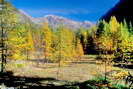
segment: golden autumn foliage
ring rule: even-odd
[[[9,40],[9,44],[12,56],[12,59],[23,59],[24,58],[22,53],[24,50],[24,48],[28,45],[22,43],[25,43],[25,39],[21,37],[14,37],[17,36],[13,34],[15,33],[11,34],[12,36]]]
[[[4,1],[5,0],[0,0],[0,3],[3,3]]]
[[[40,57],[54,62],[58,62],[60,58],[60,60],[65,62],[68,61],[72,61],[76,59],[78,56],[79,58],[82,56],[87,52],[84,51],[90,51],[86,48],[89,47],[94,47],[94,46],[90,46],[95,44],[95,48],[98,48],[96,49],[101,50],[108,53],[109,52],[112,54],[110,55],[115,55],[115,51],[119,48],[123,50],[123,52],[128,50],[131,49],[132,45],[132,35],[131,37],[128,31],[127,32],[128,29],[125,23],[124,24],[122,23],[117,22],[116,18],[114,17],[112,17],[109,23],[103,21],[103,26],[99,27],[93,27],[93,28],[88,30],[84,29],[82,29],[79,31],[73,31],[73,30],[63,26],[60,26],[56,29],[51,29],[48,23],[44,23],[42,29],[38,30],[33,30],[29,27],[27,26],[23,26],[23,25],[18,27],[12,31],[9,32],[9,45],[12,55],[14,55],[14,58],[12,59],[19,59],[19,56],[24,56],[21,58],[25,59],[24,58],[27,54],[28,56],[27,51],[30,55],[33,51],[43,57]],[[99,32],[100,35],[98,36],[97,37],[98,32]],[[96,29],[98,29],[103,31],[96,31],[98,30]],[[12,49],[17,49],[15,50]],[[43,54],[42,52],[43,50]]]
[[[110,71],[112,71],[111,77],[114,79],[116,80],[114,81],[118,81],[121,80],[130,74],[129,73],[129,72],[125,70],[119,68],[111,67]]]
[[[47,60],[47,57],[50,57],[52,54],[52,32],[48,25],[48,23],[44,23],[43,29],[44,35],[44,42],[43,40],[44,44],[44,55]]]
[[[55,33],[54,32],[54,37],[53,46],[54,44],[53,50],[54,48],[53,54],[53,58],[52,59],[56,61],[60,61],[59,60],[64,62],[69,60],[73,60],[73,59],[75,55],[75,47],[74,40],[75,36],[74,33],[67,28],[63,27],[59,27]]]
[[[33,56],[40,57],[36,55],[33,54],[37,54],[43,57],[40,58],[45,58],[45,60],[53,61],[54,62],[58,62],[59,60],[63,63],[67,63],[67,61],[73,61],[77,56],[79,57],[84,55],[83,48],[82,44],[80,43],[80,39],[76,37],[75,31],[74,33],[71,29],[64,27],[59,27],[57,30],[53,31],[51,29],[48,24],[49,23],[44,23],[43,28],[37,32],[37,30],[35,31],[31,30],[31,28],[27,26],[31,26],[29,25],[24,25],[20,26],[12,31],[9,32],[9,41],[8,41],[10,48],[10,50],[12,57],[10,58],[18,60],[19,59],[27,59],[32,58],[29,56],[35,55]],[[79,39],[79,41],[76,41],[76,39]],[[42,52],[43,50],[43,54],[42,56]]]
[[[78,39],[77,43],[76,50],[77,57],[80,57],[84,55],[84,53],[82,45],[79,39]]]
[[[31,31],[29,30],[28,29],[27,38],[27,46],[28,48],[26,49],[33,51],[34,49],[34,42]]]
[[[119,28],[119,24],[116,18],[117,17],[112,16],[114,17],[111,17],[110,24],[109,22],[111,32],[113,33],[117,32]]]
[[[131,50],[133,45],[132,44],[131,38],[132,38],[132,27],[129,28],[129,27],[126,22],[121,22],[120,24],[114,16],[110,19],[109,23],[104,21],[101,22],[99,26],[96,34],[96,38],[94,39],[95,41],[94,40],[97,49],[98,51],[105,54],[105,52],[108,56],[108,54],[113,55],[117,58],[116,59],[119,57],[120,58],[121,56],[121,60],[123,59],[121,55],[127,54],[125,53],[128,52],[132,53],[132,51]],[[129,30],[130,28],[131,30]]]
[[[122,80],[124,78],[129,75],[127,71],[122,71],[120,72],[119,72],[113,75],[114,79],[118,80]]]
[[[13,59],[17,60],[20,59],[18,60],[22,59],[26,59],[27,53],[28,50],[29,54],[34,51],[34,44],[32,36],[32,34],[31,29],[30,31],[27,27],[26,29],[26,26],[19,26],[21,27],[17,27],[17,28],[10,31],[9,30],[8,36],[9,38],[7,43],[10,49],[9,52],[10,50],[11,56],[10,58]]]
[[[98,44],[97,47],[101,50],[112,50],[113,46],[113,42],[111,38],[110,40],[110,37],[102,37],[98,38],[96,43]]]
[[[0,0],[0,2],[1,4],[3,0]]]

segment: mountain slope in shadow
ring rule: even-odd
[[[129,23],[132,22],[133,24],[133,14],[132,10],[133,6],[133,0],[120,0],[118,4],[114,5],[116,6],[114,7],[104,15],[101,19],[104,19],[105,21],[109,21],[111,17],[111,16],[115,16],[119,22],[121,22],[125,20]]]

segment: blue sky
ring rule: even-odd
[[[55,15],[62,16],[75,20],[79,21],[83,21],[87,20],[96,22],[97,20],[111,8],[120,0],[13,0],[11,1],[16,8],[23,10],[30,15],[34,17],[43,17],[45,15],[51,14]]]

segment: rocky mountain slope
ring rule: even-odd
[[[19,18],[21,23],[25,23],[28,22],[33,23],[39,26],[43,25],[43,23],[47,23],[45,22],[49,23],[49,24],[52,28],[56,28],[61,24],[69,28],[73,29],[77,29],[81,27],[85,28],[89,28],[94,25],[92,22],[88,21],[80,22],[71,20],[67,18],[61,16],[51,15],[45,15],[44,17],[36,18],[32,17],[25,12],[26,11],[20,10],[18,12]]]

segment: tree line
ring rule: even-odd
[[[100,54],[100,55],[104,54],[108,54],[112,56],[112,60],[117,59],[117,61],[119,61],[124,58],[128,54],[126,53],[131,53],[127,56],[130,56],[132,59],[133,47],[133,28],[132,24],[127,24],[126,21],[120,22],[118,22],[116,18],[114,16],[112,17],[111,18],[109,22],[104,21],[104,20],[100,21],[94,26],[90,28],[82,28],[74,30],[64,26],[63,24],[59,25],[58,27],[54,29],[50,27],[48,23],[44,23],[42,26],[37,28],[36,26],[30,23],[19,23],[18,19],[19,15],[18,17],[13,11],[17,9],[12,8],[11,4],[6,4],[11,8],[6,9],[9,11],[5,14],[8,14],[8,18],[5,24],[8,24],[8,26],[4,28],[8,31],[6,31],[6,35],[8,36],[8,41],[7,39],[6,43],[8,46],[8,54],[9,54],[8,58],[11,59],[17,60],[21,59],[25,60],[34,59],[43,59],[48,62],[71,61],[75,61],[81,59],[82,55],[95,54]]]

